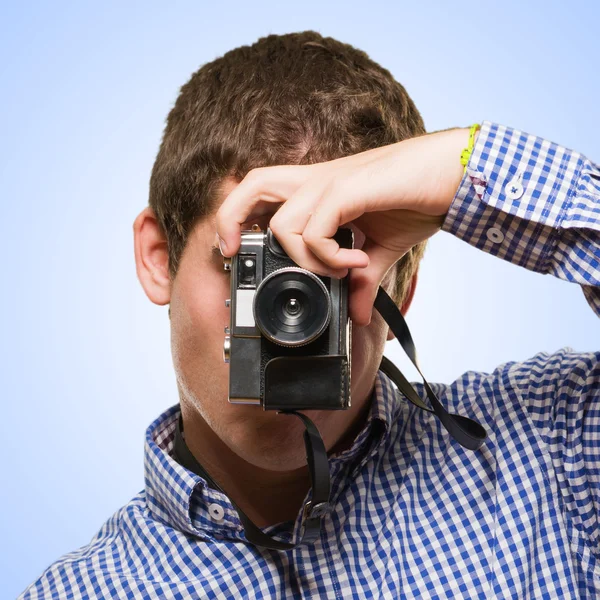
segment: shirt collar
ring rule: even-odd
[[[144,455],[145,491],[149,510],[158,521],[179,530],[206,539],[244,539],[243,527],[236,512],[227,496],[209,487],[204,479],[180,465],[173,457],[174,435],[181,409],[178,403],[162,413],[146,430]],[[332,502],[336,499],[348,477],[335,477],[344,471],[342,467],[352,463],[354,472],[376,453],[385,439],[398,412],[400,403],[392,384],[388,377],[379,370],[376,377],[367,420],[351,447],[329,458],[332,480]],[[268,533],[276,534],[287,529],[276,525],[263,530]],[[301,523],[301,510],[296,521],[296,531]]]

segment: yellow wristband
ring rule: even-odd
[[[473,124],[470,129],[468,146],[462,150],[460,160],[461,163],[464,167],[464,173],[466,173],[466,169],[472,153],[474,146],[474,140],[476,131],[480,129],[480,124]]]

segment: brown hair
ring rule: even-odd
[[[197,221],[215,210],[221,184],[225,178],[232,176],[240,180],[253,168],[281,164],[308,164],[330,160],[396,142],[425,133],[421,116],[403,87],[383,68],[358,49],[312,31],[263,37],[252,45],[239,47],[202,66],[181,89],[175,104],[169,114],[160,148],[151,174],[149,202],[167,238],[170,276],[174,278],[190,232]],[[425,249],[424,242],[415,247],[398,262],[395,300],[401,302]]]

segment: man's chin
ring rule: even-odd
[[[251,453],[240,449],[240,455],[249,465],[266,471],[270,471],[279,473],[296,471],[307,468],[306,454],[302,443],[300,452],[292,450],[283,452],[279,449],[270,453],[258,454],[255,451]]]
[[[221,433],[221,438],[232,451],[246,462],[255,467],[278,472],[296,470],[306,466],[306,455],[303,437],[304,426],[298,419],[292,416],[273,413],[273,417],[259,423],[237,423]]]

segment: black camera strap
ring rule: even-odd
[[[292,414],[300,418],[305,425],[304,440],[312,488],[312,498],[305,506],[303,518],[303,535],[298,544],[293,544],[277,541],[259,529],[230,497],[230,501],[237,512],[243,525],[246,538],[252,544],[270,549],[281,550],[287,550],[301,544],[314,542],[320,536],[321,517],[329,510],[330,476],[327,454],[323,441],[318,430],[312,421],[306,415],[291,411],[284,414]],[[226,495],[228,495],[210,476],[192,454],[183,438],[183,426],[181,414],[178,425],[175,429],[174,452],[176,458],[181,465],[205,479],[211,487]]]
[[[400,392],[416,406],[426,411],[435,413],[451,436],[464,447],[471,450],[479,449],[487,437],[486,431],[478,422],[463,416],[448,413],[440,403],[431,387],[425,379],[417,363],[416,349],[405,320],[395,303],[380,286],[374,305],[386,322],[423,379],[424,385],[433,409],[428,408],[405,377],[395,365],[384,356],[379,367],[395,384]],[[291,410],[280,413],[297,416],[305,425],[304,440],[309,471],[312,487],[312,498],[305,506],[303,518],[303,532],[299,541],[295,544],[277,541],[259,529],[235,503],[230,499],[244,527],[245,535],[248,542],[261,547],[278,550],[289,550],[302,544],[314,542],[320,535],[322,517],[329,512],[330,476],[327,454],[323,441],[318,430],[312,421],[303,414]],[[225,491],[214,481],[192,454],[183,438],[183,424],[181,416],[175,430],[174,452],[178,462],[191,471],[202,477],[215,489],[226,495]]]
[[[422,401],[412,386],[396,366],[384,356],[381,363],[380,368],[396,385],[401,393],[415,405],[424,410],[434,412],[446,429],[455,440],[464,447],[470,450],[476,450],[480,448],[487,436],[486,430],[477,422],[464,416],[451,414],[446,411],[423,375],[418,365],[415,346],[405,320],[395,303],[381,286],[379,287],[374,306],[385,320],[401,345],[403,349],[423,379],[424,386],[433,409],[429,409]]]

